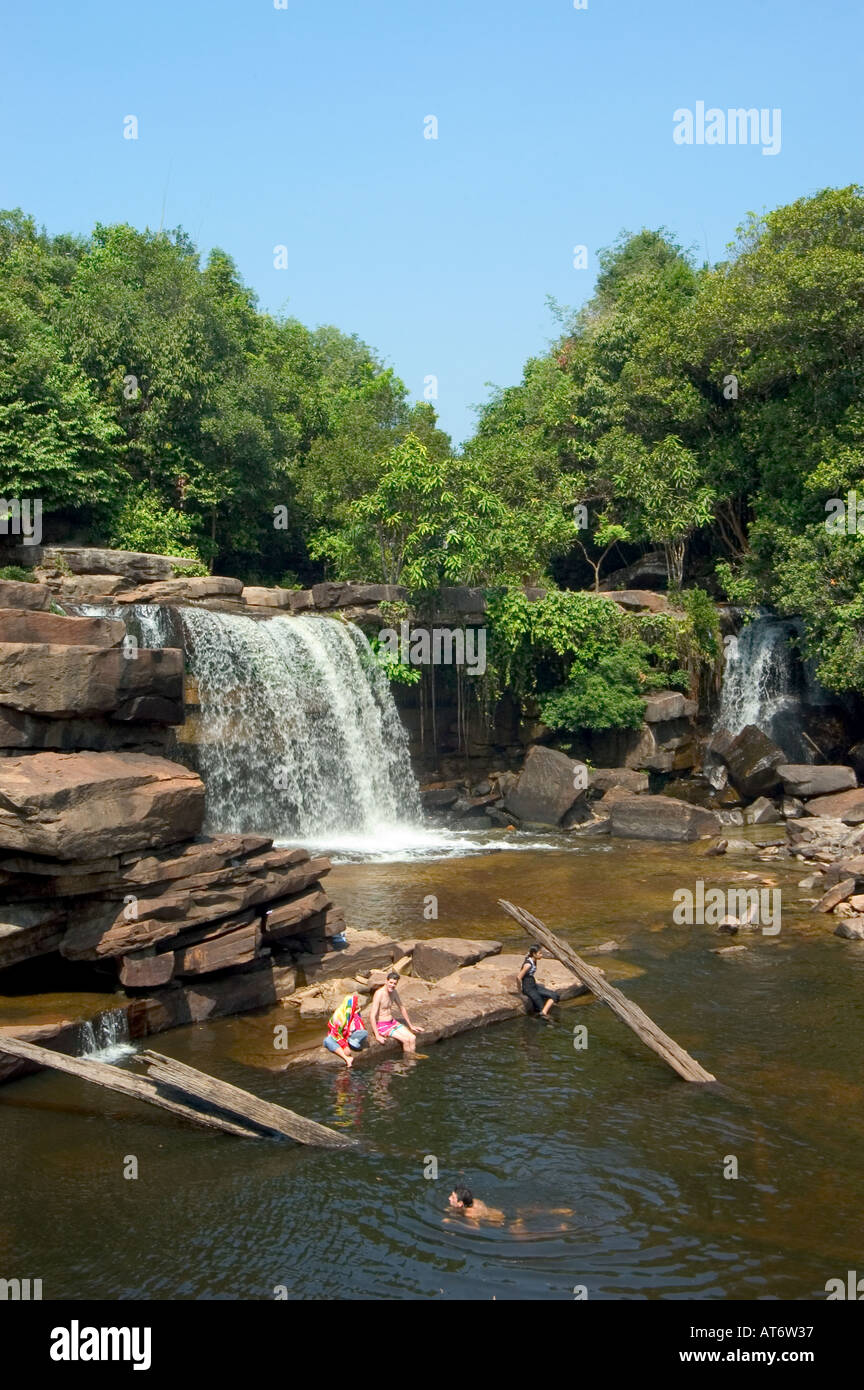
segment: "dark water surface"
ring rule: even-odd
[[[269,1298],[283,1285],[291,1298],[572,1298],[574,1286],[586,1285],[589,1298],[825,1298],[825,1281],[863,1267],[864,1081],[862,1077],[864,946],[841,941],[800,902],[805,865],[701,859],[704,849],[596,842],[566,851],[517,851],[417,863],[372,863],[338,866],[329,881],[350,922],[407,937],[446,935],[495,937],[516,950],[527,943],[495,904],[502,896],[530,909],[580,949],[614,938],[621,951],[596,959],[651,1016],[719,1078],[717,1088],[682,1083],[605,1008],[594,1002],[562,1006],[554,1029],[523,1018],[445,1041],[414,1065],[392,1060],[348,1072],[280,1070],[285,1054],[274,1050],[274,1025],[288,1024],[293,1042],[320,1037],[321,1024],[299,1024],[293,1006],[169,1033],[155,1047],[361,1138],[363,1149],[349,1156],[199,1133],[159,1112],[58,1075],[42,1074],[0,1089],[0,1277],[42,1278],[45,1298]],[[726,886],[747,870],[783,887],[783,930],[778,938],[747,934],[747,951],[723,958],[710,950],[729,941],[712,928],[671,926],[672,891],[699,878]],[[444,1221],[448,1191],[460,1179],[506,1218],[499,1227]],[[588,1050],[574,1050],[572,1028],[587,1025]],[[424,920],[424,898],[438,897],[438,920]],[[138,1180],[122,1176],[130,1155],[138,1159]],[[723,1177],[731,1156],[738,1160],[738,1180]]]

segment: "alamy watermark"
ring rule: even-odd
[[[42,534],[42,504],[41,499],[0,498],[0,534],[5,535],[20,535],[23,545],[34,546],[41,544]]]
[[[706,108],[704,101],[697,101],[695,109],[679,108],[674,113],[673,141],[680,145],[762,145],[762,155],[775,155],[781,152],[781,108],[753,108]]]
[[[432,628],[412,627],[408,621],[402,621],[398,632],[393,628],[382,629],[378,635],[378,651],[404,666],[443,665],[465,666],[467,675],[484,675],[486,668],[486,628]]]
[[[695,890],[687,888],[675,889],[672,900],[676,903],[672,916],[676,925],[713,925],[718,927],[727,924],[761,929],[764,936],[778,935],[781,931],[782,913],[781,908],[782,896],[780,888],[709,888],[706,892],[704,880],[696,880]]]
[[[864,495],[860,498],[855,490],[850,490],[845,498],[830,498],[825,504],[826,517],[825,526],[829,534],[835,535],[848,534],[864,534]]]

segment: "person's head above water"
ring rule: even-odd
[[[460,1185],[454,1188],[449,1197],[449,1203],[451,1207],[466,1208],[470,1208],[473,1204],[473,1195],[467,1187]]]

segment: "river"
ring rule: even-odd
[[[301,1023],[291,1005],[161,1035],[157,1048],[360,1138],[363,1147],[347,1155],[201,1134],[161,1113],[47,1072],[0,1089],[0,1162],[5,1173],[26,1174],[0,1212],[0,1263],[5,1274],[43,1279],[44,1298],[296,1299],[303,1298],[571,1299],[583,1288],[589,1298],[824,1299],[826,1281],[860,1267],[864,1089],[861,1052],[864,946],[838,940],[801,900],[801,863],[764,864],[742,856],[705,861],[702,847],[550,839],[544,848],[507,848],[493,854],[338,864],[329,881],[350,922],[406,937],[445,935],[496,938],[515,951],[527,944],[495,903],[500,896],[526,906],[579,949],[617,940],[619,951],[592,957],[660,1024],[717,1076],[719,1085],[701,1089],[682,1082],[601,1004],[577,1000],[560,1008],[553,1029],[526,1018],[445,1040],[414,1065],[392,1060],[339,1073],[317,1068],[283,1073],[273,1027],[287,1022],[293,1046],[320,1036],[321,1024]],[[672,891],[701,877],[716,884],[753,869],[783,889],[783,929],[777,937],[747,933],[745,951],[722,957],[711,951],[729,941],[712,927],[672,925]],[[447,1195],[457,1180],[504,1214],[504,1224],[476,1226],[447,1214]],[[438,921],[423,919],[427,895],[438,898]],[[587,1049],[573,1048],[576,1023],[587,1025]]]

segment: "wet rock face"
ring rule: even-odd
[[[141,753],[43,753],[0,759],[0,848],[65,860],[89,860],[145,848],[156,848],[194,837],[201,829],[204,813],[204,787],[198,775],[177,764]]]
[[[738,790],[746,797],[756,797],[769,794],[780,786],[781,780],[778,767],[786,761],[782,750],[760,730],[752,725],[748,725],[734,738],[721,755],[727,766],[730,777]],[[714,739],[714,749],[719,752],[719,741]]]
[[[708,835],[718,835],[720,822],[716,813],[670,797],[660,796],[638,796],[617,798],[612,804],[610,812],[611,832],[615,837],[677,842],[689,842]]]
[[[2,580],[0,584],[0,605],[3,609],[46,610],[50,604],[50,593],[47,587],[41,584],[18,581]]]
[[[507,795],[503,806],[521,822],[552,826],[558,825],[577,800],[584,797],[588,782],[588,772],[585,764],[577,762],[560,752],[541,746],[534,746],[528,752],[523,769],[514,788]]]

